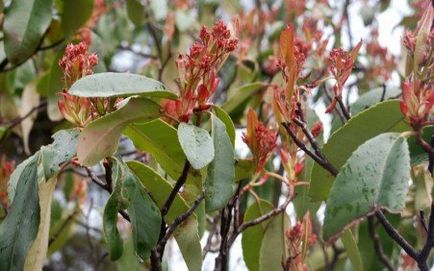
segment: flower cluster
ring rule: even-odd
[[[64,55],[59,62],[59,64],[62,69],[64,73],[64,79],[66,90],[76,81],[84,76],[89,75],[93,73],[93,69],[98,63],[98,58],[96,54],[88,52],[88,46],[83,42],[76,45],[70,44],[66,47]]]
[[[83,42],[76,45],[70,43],[65,50],[65,53],[59,62],[59,64],[64,74],[64,80],[65,88],[61,94],[61,98],[58,103],[58,107],[64,118],[80,127],[85,126],[92,118],[92,104],[91,99],[74,96],[68,93],[68,90],[72,85],[76,81],[84,76],[92,74],[94,66],[96,66],[98,62],[98,58],[96,54],[89,53],[87,45]]]
[[[266,163],[276,146],[277,134],[274,130],[266,127],[263,123],[259,121],[257,115],[253,109],[249,108],[247,115],[247,133],[243,133],[243,141],[247,144],[253,155],[254,164],[256,165],[256,173],[262,171]]]
[[[414,33],[407,31],[403,40],[404,45],[408,51],[406,70],[407,78],[402,84],[402,93],[401,110],[415,131],[420,131],[434,113],[434,63],[434,29],[432,29],[432,23],[434,19],[434,8],[430,3],[424,13]]]
[[[217,70],[223,62],[228,54],[236,49],[238,45],[238,40],[231,37],[231,32],[223,22],[219,20],[210,30],[203,26],[200,31],[199,40],[192,45],[188,54],[180,54],[176,62],[179,74],[180,98],[175,101],[167,101],[165,105],[166,113],[170,116],[185,122],[189,120],[193,110],[205,110],[209,108],[208,100],[213,95],[217,88],[219,81],[217,77]]]
[[[313,233],[312,222],[311,217],[308,211],[304,216],[302,220],[297,222],[292,228],[287,230],[285,234],[287,240],[289,253],[290,257],[286,263],[286,270],[307,270],[307,266],[304,262],[306,255],[306,249],[303,249],[303,247],[308,248],[314,245],[317,240],[317,236]]]
[[[9,204],[8,201],[8,196],[7,192],[8,184],[9,179],[13,171],[15,166],[14,161],[7,161],[5,157],[1,155],[0,160],[0,205],[4,207],[3,208],[7,209]]]
[[[347,80],[351,74],[354,65],[359,51],[362,44],[361,40],[349,53],[340,48],[334,49],[330,52],[329,61],[329,69],[336,82],[333,88],[333,90],[335,97],[332,102],[327,108],[326,112],[328,113],[334,110],[336,105],[337,99],[342,99],[342,93],[344,85]]]

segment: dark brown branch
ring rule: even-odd
[[[340,97],[335,97],[336,100],[339,105],[340,108],[347,122],[351,117],[350,114],[347,109],[342,100]]]
[[[174,232],[178,226],[182,223],[193,214],[193,213],[201,203],[203,200],[205,195],[203,192],[200,197],[194,201],[192,205],[186,212],[175,218],[175,219],[172,224],[168,227],[162,239],[157,243],[156,248],[157,254],[158,252],[161,256],[167,242]]]
[[[88,177],[90,177],[91,181],[96,184],[102,188],[106,191],[110,193],[112,193],[111,192],[107,183],[104,182],[95,175],[89,168],[85,167],[86,172],[88,173]],[[118,210],[119,214],[126,220],[130,222],[131,221],[129,215],[123,210]]]
[[[418,265],[421,270],[429,270],[429,269],[426,262],[427,262],[428,257],[434,245],[434,202],[432,202],[431,207],[430,218],[428,228],[427,238],[424,246],[420,253],[418,258],[417,259]]]
[[[185,183],[187,179],[189,170],[190,168],[190,164],[187,160],[184,164],[183,170],[181,175],[178,179],[175,185],[161,209],[161,214],[163,218],[168,212],[177,194],[181,188]]]
[[[377,210],[375,214],[377,218],[383,226],[385,230],[392,239],[400,245],[408,255],[414,259],[417,259],[418,255],[418,253],[403,237],[391,224],[387,219],[381,210]]]
[[[369,234],[374,244],[374,248],[376,252],[376,253],[380,260],[389,271],[393,271],[395,270],[390,260],[385,254],[381,244],[380,238],[375,229],[374,217],[369,215],[368,220],[368,228]]]
[[[231,243],[234,241],[238,234],[239,234],[248,228],[259,224],[283,212],[292,200],[294,198],[295,194],[293,190],[290,185],[288,185],[288,189],[289,189],[287,198],[284,203],[280,206],[257,218],[244,223],[239,226],[237,230],[233,235],[231,239]]]
[[[309,150],[303,142],[299,139],[297,137],[292,131],[289,123],[282,123],[282,124],[285,128],[287,132],[299,148],[302,150],[309,156],[325,169],[335,176],[338,174],[338,171],[323,155],[324,159],[320,157],[316,154]]]

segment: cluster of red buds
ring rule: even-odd
[[[59,64],[64,74],[64,80],[65,88],[61,94],[61,98],[58,103],[58,107],[64,118],[80,127],[85,126],[88,122],[92,120],[92,104],[91,99],[74,96],[68,93],[68,90],[72,85],[76,81],[84,76],[92,74],[94,66],[96,66],[98,62],[98,58],[96,54],[92,54],[88,52],[88,46],[83,42],[76,45],[70,44],[66,47],[64,55],[59,62]]]
[[[9,179],[13,171],[14,171],[15,165],[14,161],[7,161],[5,157],[6,156],[1,156],[0,159],[0,205],[5,209],[7,209],[9,205],[8,199],[8,195],[7,191]]]
[[[256,174],[262,171],[271,154],[276,147],[277,133],[272,129],[268,128],[260,121],[259,121],[255,111],[253,109],[249,108],[247,115],[247,133],[243,133],[243,141],[247,144],[253,155],[253,160],[256,167]]]
[[[430,1],[426,1],[427,6],[423,15],[417,26],[416,30],[412,33],[407,31],[403,40],[404,45],[408,51],[407,58],[406,72],[407,78],[402,84],[402,93],[401,110],[415,131],[420,131],[425,125],[430,124],[429,120],[431,115],[434,114],[434,56],[434,31],[433,27],[434,15],[434,8]]]
[[[305,62],[310,50],[310,45],[305,44],[300,38],[296,38],[295,35],[293,26],[289,25],[280,35],[280,53],[279,66],[282,71],[282,75],[285,81],[286,85],[285,89],[279,86],[273,86],[274,90],[274,103],[278,109],[276,114],[279,121],[291,122],[294,117],[296,117],[297,104],[302,102],[300,92],[297,86],[297,81],[300,77]]]
[[[66,89],[69,89],[74,82],[83,77],[87,75],[93,74],[93,69],[98,63],[98,58],[96,54],[88,52],[88,47],[86,43],[82,42],[76,45],[70,44],[66,47],[64,55],[59,62],[59,64],[62,69],[64,73],[64,81]]]
[[[211,106],[208,103],[209,98],[213,95],[217,88],[219,81],[217,77],[217,72],[223,62],[226,58],[228,54],[236,49],[238,45],[238,39],[232,38],[230,30],[222,21],[218,21],[210,30],[205,27],[201,27],[199,38],[192,46],[188,54],[180,54],[176,62],[179,74],[180,98],[175,101],[166,101],[165,108],[166,113],[171,117],[179,120],[185,122],[189,120],[194,110],[202,111],[207,109]]]
[[[291,229],[288,229],[285,233],[288,245],[289,253],[290,256],[285,264],[287,268],[286,270],[308,270],[304,260],[306,257],[307,249],[315,244],[317,240],[317,236],[313,233],[312,222],[311,217],[308,211],[304,216],[302,220],[297,222]]]
[[[342,99],[342,93],[345,82],[346,82],[351,74],[353,68],[357,58],[358,53],[362,44],[361,40],[351,51],[347,52],[340,48],[334,49],[330,52],[329,61],[329,69],[336,82],[333,88],[333,92],[335,96],[332,102],[327,108],[326,112],[328,113],[334,110],[338,99]]]

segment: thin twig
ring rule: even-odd
[[[185,183],[187,179],[189,170],[190,168],[190,163],[187,161],[185,161],[181,176],[178,179],[175,185],[161,209],[161,215],[164,217],[168,212],[177,194],[181,188]]]
[[[377,218],[383,226],[388,235],[400,245],[408,255],[414,259],[417,259],[418,255],[418,253],[403,237],[393,226],[387,219],[381,210],[376,210],[375,214]]]
[[[382,247],[380,239],[375,229],[374,217],[369,215],[368,220],[368,228],[369,234],[374,243],[374,248],[376,252],[376,253],[380,260],[385,266],[389,271],[393,271],[395,270],[389,258],[386,256]]]
[[[160,239],[156,246],[156,251],[160,254],[162,254],[164,249],[167,242],[174,232],[178,226],[182,223],[193,214],[193,213],[201,203],[203,201],[205,194],[202,192],[199,198],[195,200],[190,208],[184,213],[175,218],[175,219],[171,225],[167,228],[167,230],[162,239]]]

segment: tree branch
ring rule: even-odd
[[[382,247],[381,242],[377,233],[375,230],[374,216],[369,216],[368,219],[368,228],[369,234],[371,238],[374,243],[374,248],[376,252],[376,253],[380,260],[385,266],[389,271],[393,271],[395,270],[390,260],[385,254]]]

